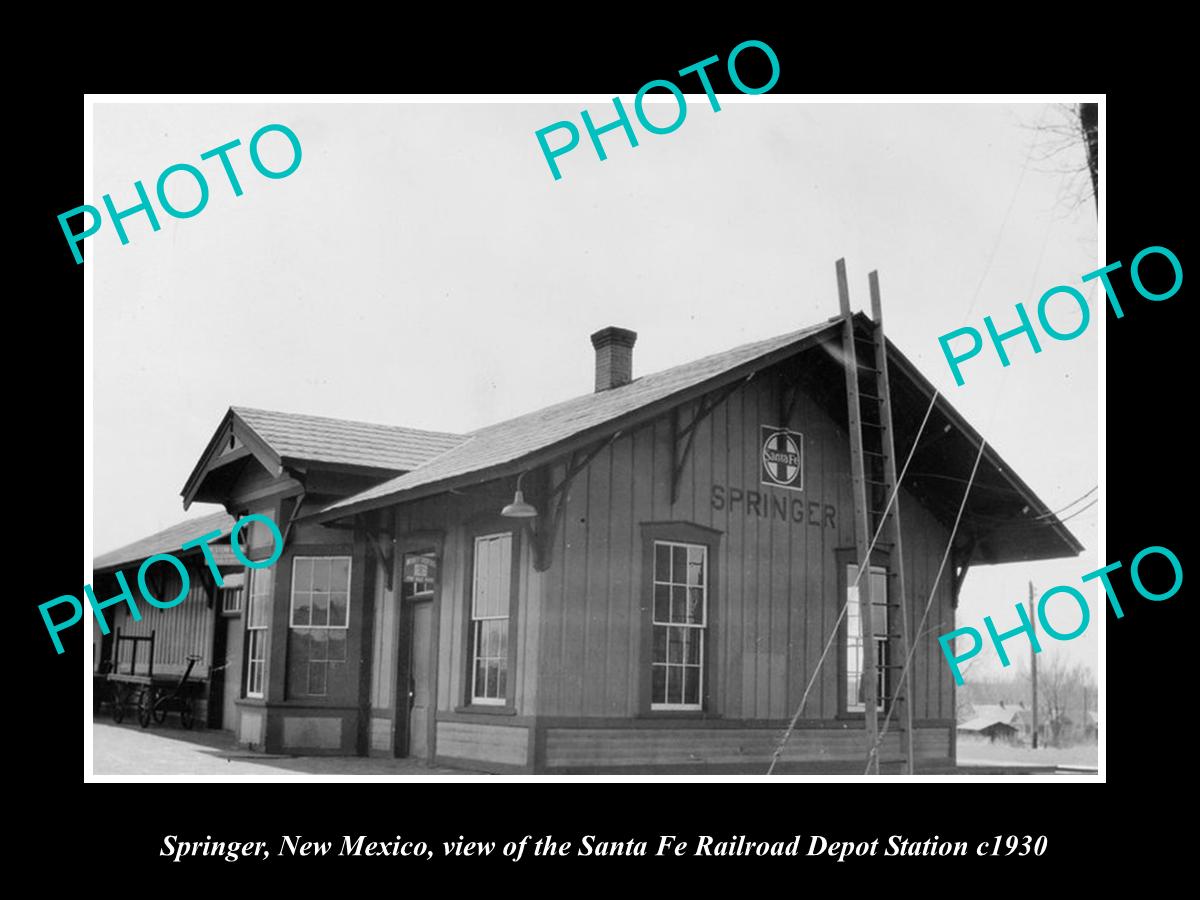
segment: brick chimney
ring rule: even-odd
[[[637,332],[609,325],[591,335],[591,341],[595,350],[595,391],[600,392],[628,384],[632,379],[632,350],[637,338]]]

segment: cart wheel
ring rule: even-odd
[[[123,721],[125,714],[125,694],[122,688],[118,683],[113,686],[112,709],[112,716],[115,723],[119,724]]]
[[[182,705],[180,712],[180,717],[183,728],[188,729],[192,729],[195,721],[193,700],[187,698]]]
[[[152,716],[153,700],[153,691],[149,688],[145,688],[139,694],[137,711],[138,717],[138,721],[142,728],[148,727]]]
[[[152,707],[152,715],[154,723],[160,725],[165,722],[167,715],[167,698],[164,697],[157,700]]]

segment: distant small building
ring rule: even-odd
[[[986,737],[991,742],[1017,743],[1022,733],[1020,714],[1026,711],[1014,706],[1006,706],[1002,703],[997,705],[989,705],[981,704],[973,707],[973,713],[970,719],[957,725],[957,733],[963,736]]]
[[[1018,729],[1010,724],[1002,722],[976,718],[958,726],[959,735],[987,737],[992,744],[998,741],[1006,743],[1016,743],[1018,739]]]

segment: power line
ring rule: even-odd
[[[1093,500],[1085,506],[1070,515],[1059,520],[1060,524],[1069,520],[1081,514],[1089,509],[1099,501],[1097,500]]]
[[[968,319],[972,311],[996,257],[1006,225],[1013,209],[1021,186],[1033,155],[1035,144],[1031,142],[1006,210],[979,282],[974,292],[966,313],[963,318]],[[1045,117],[1047,107],[1044,106],[1039,116],[1038,125],[1034,127],[1039,129]]]
[[[1056,516],[1068,509],[1087,497],[1094,493],[1098,490],[1098,485],[1093,487],[1079,497],[1055,511],[1041,514],[1034,518],[1039,519],[1047,518],[1051,516]]]
[[[849,604],[850,591],[848,588],[846,601],[842,605],[829,636],[806,687],[799,704],[774,752],[766,774],[771,775],[784,748],[793,732],[829,651],[839,632],[841,622],[845,615]],[[892,505],[898,493],[921,436],[935,405],[940,392],[936,388],[903,467],[897,478],[874,535],[867,549],[865,565],[859,565],[852,587],[856,588],[864,572],[869,571],[872,551],[882,531]]]
[[[915,631],[920,634],[927,618],[953,545],[954,539],[970,494],[971,486],[983,455],[986,441],[982,441],[965,491],[943,556],[920,621]],[[889,706],[883,725],[876,737],[875,743],[869,752],[867,766],[863,774],[869,774],[872,760],[876,757],[882,741],[886,734],[895,705],[894,701]],[[916,641],[912,641],[909,646],[907,655],[898,680],[902,682],[918,645]],[[907,696],[906,703],[912,703],[912,698]]]

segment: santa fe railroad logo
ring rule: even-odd
[[[803,490],[803,434],[789,430],[765,425],[760,427],[762,436],[761,473],[761,482],[766,485],[796,490]]]

